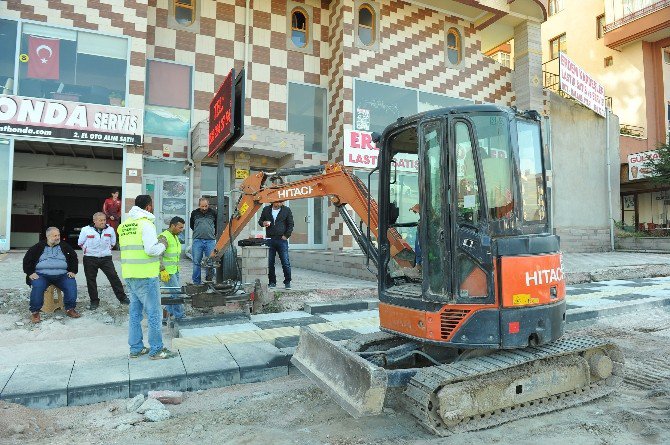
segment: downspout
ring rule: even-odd
[[[611,111],[606,107],[606,153],[607,171],[608,193],[608,208],[610,232],[610,245],[611,251],[615,251],[614,223],[613,215],[612,196],[611,162],[610,149],[610,115]]]
[[[551,124],[550,116],[545,116],[545,126],[547,145],[549,160],[551,176],[550,177],[551,182],[550,193],[548,197],[550,205],[549,224],[550,233],[554,235],[554,187],[553,168],[554,170],[553,161],[553,154]]]
[[[195,127],[191,127],[188,132],[187,153],[187,159],[189,171],[189,189],[187,205],[187,210],[192,208],[194,184],[194,176],[195,164],[192,158],[192,134]],[[188,228],[188,223],[185,231],[187,236],[185,241],[187,246],[186,250],[188,250],[188,247],[191,240],[190,238],[191,234]]]
[[[248,89],[250,84],[249,80],[248,67],[249,42],[250,22],[250,6],[251,0],[246,0],[245,5],[245,19],[244,56],[243,65],[245,73],[245,97],[249,97],[246,90]],[[244,119],[244,116],[241,118]]]

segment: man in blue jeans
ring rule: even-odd
[[[217,215],[215,211],[209,208],[209,202],[207,198],[199,198],[199,208],[192,211],[190,218],[190,227],[193,232],[192,255],[193,262],[192,281],[195,284],[201,284],[201,262],[204,257],[209,257],[216,244]],[[210,281],[214,278],[211,268],[207,268],[205,281]]]
[[[76,310],[77,288],[75,276],[78,271],[78,259],[75,251],[66,243],[60,243],[60,230],[55,227],[49,227],[46,231],[46,240],[39,242],[28,250],[23,259],[23,269],[26,276],[26,282],[31,288],[30,301],[31,323],[41,323],[40,313],[44,300],[44,293],[49,285],[53,284],[62,290],[66,315],[72,318],[77,318],[81,316]]]
[[[268,273],[269,287],[276,287],[275,257],[278,252],[284,276],[284,284],[286,289],[291,289],[291,268],[289,260],[288,247],[288,240],[292,233],[294,226],[294,222],[291,210],[283,205],[281,200],[263,208],[258,222],[260,226],[265,227],[266,231],[266,243],[269,247]]]

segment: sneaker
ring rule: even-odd
[[[39,310],[38,312],[31,313],[31,322],[34,324],[40,323],[41,321],[40,314]]]
[[[274,288],[276,287],[276,283],[271,283],[267,286],[270,288]]]
[[[124,299],[119,300],[119,303],[123,305],[129,305],[130,303],[130,302],[129,298],[125,297]]]
[[[291,289],[291,285],[292,284],[289,283],[285,284],[285,289]]]
[[[91,302],[88,307],[89,310],[94,310],[98,309],[99,305],[99,302]]]
[[[150,359],[153,360],[167,359],[176,357],[177,355],[176,353],[172,352],[166,348],[163,348],[162,350],[155,354],[149,356]]]
[[[146,347],[143,347],[140,351],[135,353],[131,352],[129,355],[129,358],[137,358],[143,355],[145,355],[149,353],[150,349]]]

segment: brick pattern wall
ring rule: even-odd
[[[565,252],[605,252],[611,250],[609,229],[596,227],[565,227],[556,229],[556,234],[560,236],[560,240],[561,250]]]

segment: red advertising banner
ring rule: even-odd
[[[235,70],[232,69],[222,83],[219,89],[210,103],[208,156],[212,156],[221,150],[232,135],[234,125],[233,121],[234,111],[234,88]]]
[[[28,53],[29,58],[28,63],[27,77],[31,78],[59,80],[59,51],[60,41],[57,39],[51,39],[32,36],[29,36],[28,41],[29,50]]]
[[[54,100],[43,99],[6,95],[0,95],[0,134],[6,134],[14,136],[23,136],[93,141],[110,143],[141,144],[143,129],[143,114],[142,110],[128,108]]]

